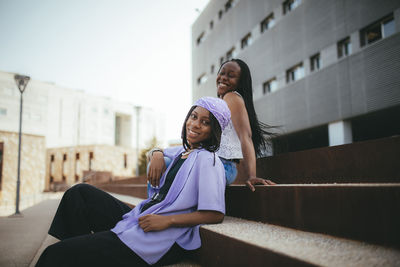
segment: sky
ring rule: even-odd
[[[0,0],[0,71],[12,72],[30,76],[34,80],[52,82],[63,87],[83,90],[91,94],[113,97],[113,99],[153,108],[166,114],[167,139],[179,139],[182,122],[191,103],[191,26],[210,0],[35,0]]]

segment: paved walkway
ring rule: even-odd
[[[59,199],[47,199],[31,207],[21,211],[23,217],[0,217],[0,267],[12,267],[29,266],[37,253],[43,242],[48,237],[47,232],[59,203]]]

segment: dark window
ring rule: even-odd
[[[227,12],[232,6],[233,0],[230,0],[226,2],[225,7],[225,12]]]
[[[204,41],[204,38],[205,34],[206,33],[202,32],[197,39],[197,45],[198,45]]]
[[[319,70],[321,67],[320,53],[318,53],[316,54],[311,57],[310,58],[310,70],[313,71]]]
[[[395,24],[393,16],[393,14],[392,14],[388,16],[370,25],[369,25],[360,31],[360,38],[361,46],[366,46],[364,45],[370,44],[376,41],[389,36],[395,33]]]
[[[218,13],[218,18],[221,19],[222,19],[223,12],[221,9]]]
[[[207,77],[206,74],[202,74],[197,80],[197,84],[200,85],[206,82],[207,81]]]
[[[127,168],[127,154],[124,154],[124,168]]]
[[[50,161],[53,162],[54,162],[54,158],[55,159],[54,155],[50,155]]]
[[[75,174],[75,182],[78,182],[79,180],[79,175]]]
[[[213,29],[214,23],[213,21],[210,21],[209,27],[211,28],[209,29]]]
[[[2,143],[0,143],[0,191],[2,188],[2,174],[3,158],[4,144]]]
[[[301,63],[299,63],[286,71],[286,77],[287,83],[293,82],[298,80],[304,77],[304,71],[303,64]]]
[[[212,74],[213,74],[215,70],[215,66],[213,65],[211,65],[210,72]]]
[[[273,148],[274,156],[281,153],[292,152],[311,149],[320,147],[324,147],[329,146],[328,126],[326,125],[321,126],[286,135],[281,135],[277,137],[272,139]]]
[[[275,24],[274,15],[272,12],[271,14],[264,19],[260,24],[260,29],[261,33],[262,33],[270,28]]]
[[[301,0],[286,0],[283,4],[283,14],[286,14],[294,9],[299,5],[301,4]]]
[[[342,58],[342,57],[350,55],[352,51],[351,42],[350,37],[347,37],[337,43],[338,57],[338,58]]]
[[[93,152],[89,152],[89,171],[93,170],[92,169],[92,161],[94,157]]]
[[[229,50],[226,54],[226,60],[229,60],[233,58],[235,53],[235,49],[233,46],[233,48]]]
[[[263,83],[263,94],[265,94],[273,92],[277,90],[277,82],[275,77]]]
[[[80,158],[80,154],[78,153],[76,153],[76,160],[79,160]]]
[[[66,161],[67,159],[67,154],[63,154],[63,161]]]
[[[243,49],[248,46],[251,45],[252,41],[251,33],[249,33],[244,37],[242,38],[241,43],[241,48]]]

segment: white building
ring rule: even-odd
[[[87,94],[81,90],[75,90],[61,87],[52,83],[30,80],[23,95],[23,116],[22,133],[45,136],[47,148],[51,148],[84,145],[113,145],[136,148],[137,144],[137,119],[139,118],[139,150],[145,147],[154,136],[163,145],[166,141],[163,134],[165,132],[164,115],[156,112],[150,108],[136,106],[130,103],[116,101],[111,98]],[[19,132],[19,123],[20,93],[14,80],[14,74],[0,71],[0,131]],[[139,107],[139,116],[136,114]]]

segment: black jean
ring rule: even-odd
[[[49,266],[148,266],[145,262],[119,239],[117,235],[110,231],[122,217],[123,215],[131,210],[127,205],[105,192],[87,184],[78,184],[66,191],[61,201],[49,230],[49,234],[61,240],[61,241],[49,246],[42,254],[38,261],[36,266],[40,267]],[[157,265],[167,265],[175,262],[184,256],[185,250],[176,244],[155,264]]]

